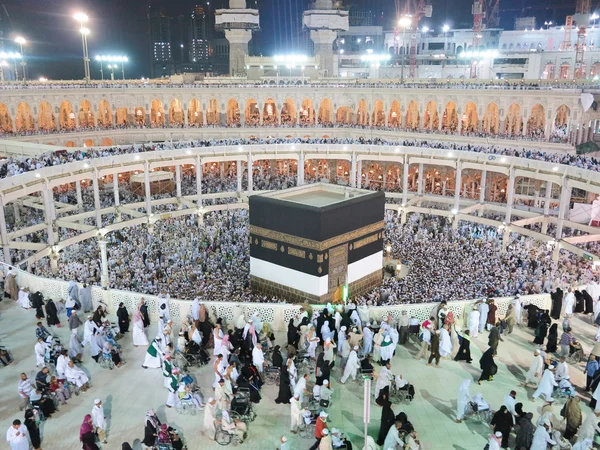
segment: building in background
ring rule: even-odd
[[[220,75],[229,74],[229,44],[228,40],[223,37],[213,39],[211,50],[212,54],[211,56],[212,60],[213,69],[214,73]]]
[[[188,60],[183,72],[212,72],[212,67],[210,43],[210,38],[212,35],[211,22],[209,21],[208,12],[203,6],[196,5],[193,10],[190,17],[188,31]]]
[[[175,71],[175,63],[173,55],[172,42],[172,18],[160,10],[156,10],[150,5],[147,12],[148,28],[148,39],[150,58],[150,73],[153,78],[172,75]]]

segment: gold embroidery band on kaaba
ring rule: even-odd
[[[347,233],[342,234],[321,242],[309,239],[297,237],[289,234],[266,229],[258,226],[250,225],[250,234],[259,236],[303,248],[319,251],[323,251],[336,246],[362,237],[375,232],[382,230],[385,222],[381,221]]]

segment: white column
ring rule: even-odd
[[[181,192],[181,166],[176,164],[175,169],[176,189],[176,196],[179,201],[181,200],[182,193]]]
[[[460,202],[460,190],[462,179],[462,163],[459,161],[457,161],[456,177],[455,182],[455,192],[454,205],[454,209],[458,211],[459,210]]]
[[[81,187],[81,182],[82,181],[79,180],[75,181],[76,195],[78,209],[81,210],[83,207],[83,203]]]
[[[21,218],[19,205],[16,200],[12,202],[15,220],[16,222],[20,222]]]
[[[567,214],[569,210],[572,187],[568,185],[568,180],[565,176],[561,188],[561,194],[559,208],[556,233],[555,237],[558,242],[562,237],[563,227],[563,223],[567,218]]]
[[[237,159],[236,163],[237,177],[237,192],[241,194],[242,188],[242,160]]]
[[[349,180],[351,188],[352,187],[356,187],[357,185],[357,181],[356,183],[357,177],[357,172],[356,174],[357,168],[357,158],[355,153],[353,152],[351,160],[351,167]]]
[[[361,188],[362,188],[362,160],[358,160],[358,162],[357,166],[358,166],[356,175],[357,183],[356,187]]]
[[[546,181],[546,187],[544,207],[544,215],[547,219],[550,213],[550,204],[551,200],[552,188],[553,183],[550,181]],[[547,233],[548,223],[544,222],[542,225],[541,230],[542,234],[546,234]]]
[[[118,173],[113,173],[113,184],[114,200],[114,204],[116,208],[120,205],[119,188],[118,182],[119,180]]]
[[[304,156],[302,150],[299,154],[298,160],[297,171],[297,185],[299,186],[304,185]]]
[[[44,187],[42,194],[44,205],[44,210],[45,222],[47,230],[47,235],[48,243],[51,247],[56,243],[55,234],[53,230],[54,213],[54,209],[53,194],[51,189],[50,189],[47,184]]]
[[[509,176],[507,190],[507,206],[505,219],[506,225],[510,224],[511,220],[513,206],[514,196],[514,186],[515,176],[514,169],[512,166],[509,171]]]
[[[107,262],[107,241],[103,238],[98,240],[98,244],[100,248],[101,256],[101,285],[104,289],[109,287],[108,260]]]
[[[423,171],[423,163],[420,163],[418,169],[418,175],[417,190],[417,194],[422,196],[423,192],[423,180],[424,176]]]
[[[99,191],[99,178],[98,171],[94,169],[93,187],[94,203],[96,219],[96,224],[97,228],[102,228],[102,222],[101,205]]]
[[[485,202],[486,194],[487,172],[488,171],[484,170],[482,172],[480,186],[479,202],[482,206],[478,213],[479,217],[483,216],[484,208],[483,210],[483,205]]]
[[[12,264],[11,254],[10,253],[9,242],[6,225],[5,214],[4,200],[0,197],[0,241],[2,245],[3,249],[4,257],[4,262],[8,264]]]
[[[145,197],[145,202],[146,206],[145,207],[147,216],[150,216],[152,214],[151,205],[151,198],[150,175],[150,169],[149,164],[146,160],[144,167],[144,175]]]
[[[247,159],[248,175],[248,192],[252,192],[253,190],[253,161],[251,153],[249,151]],[[261,166],[261,170],[262,172],[262,168]],[[303,178],[302,181],[303,183]]]
[[[197,208],[200,210],[202,207],[202,170],[203,172],[202,162],[199,154],[196,158],[196,177],[197,199]]]

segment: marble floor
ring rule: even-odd
[[[162,385],[162,376],[159,370],[144,369],[140,366],[146,349],[132,347],[130,334],[121,341],[127,363],[124,367],[110,371],[103,369],[92,361],[86,349],[83,366],[91,375],[93,386],[89,391],[71,399],[68,404],[42,425],[43,440],[42,447],[47,450],[79,449],[78,434],[83,416],[90,412],[95,398],[102,398],[109,424],[108,442],[103,449],[120,449],[122,442],[127,441],[137,448],[142,437],[145,411],[153,407],[163,422],[180,429],[190,450],[223,448],[201,435],[202,413],[192,416],[183,416],[165,407],[167,392]],[[477,379],[480,373],[477,362],[487,343],[487,333],[474,340],[472,365],[443,360],[439,368],[429,367],[422,361],[415,361],[416,343],[400,347],[391,368],[415,385],[416,397],[410,405],[393,405],[396,413],[404,410],[419,433],[423,450],[482,450],[491,428],[471,419],[457,425],[454,421],[458,387],[464,378]],[[5,368],[0,368],[0,432],[4,433],[14,418],[24,419],[18,408],[17,387],[20,372],[35,373],[34,345],[36,321],[33,310],[23,310],[7,299],[0,303],[0,342],[12,351],[16,362]],[[530,402],[527,397],[533,392],[519,386],[531,361],[533,345],[531,330],[519,328],[500,343],[498,361],[499,371],[493,382],[471,386],[471,395],[481,391],[494,410],[499,408],[505,395],[512,389],[517,391],[517,401],[523,401],[525,410],[533,412],[536,421],[543,401]],[[289,433],[289,406],[274,403],[277,387],[264,386],[262,400],[256,408],[258,416],[249,428],[249,437],[242,447],[249,449],[276,449],[282,433],[291,439],[293,449],[306,450],[313,444],[312,440],[304,440]],[[363,448],[363,388],[352,382],[340,385],[340,372],[335,369],[332,382],[335,391],[331,410],[330,423],[347,434],[357,449]],[[575,334],[589,351],[595,334],[595,329],[584,316],[573,318]],[[205,394],[209,397],[213,377],[209,365],[193,370]],[[379,427],[380,410],[373,402],[368,432],[376,438]],[[571,376],[577,386],[584,385],[583,367],[571,367]],[[52,330],[65,343],[70,335],[67,327]],[[584,418],[591,409],[582,403]],[[64,314],[60,319],[66,324]],[[555,406],[557,416],[560,407]]]

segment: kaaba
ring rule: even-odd
[[[338,303],[348,297],[363,294],[380,284],[382,279],[385,197],[384,193],[322,183],[318,183],[284,190],[252,195],[249,200],[250,244],[250,267],[251,285],[253,292],[281,298],[291,302]]]

